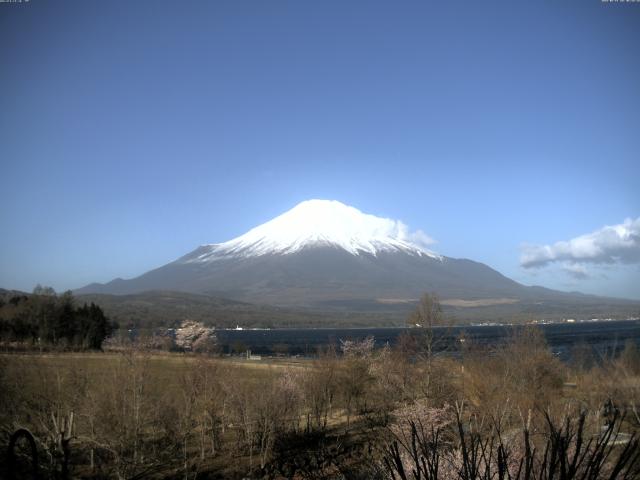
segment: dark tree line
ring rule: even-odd
[[[37,285],[32,295],[15,295],[4,299],[0,298],[0,340],[5,341],[26,343],[32,345],[47,345],[65,347],[91,349],[100,349],[103,342],[118,326],[107,318],[101,308],[93,303],[76,307],[72,293],[68,292],[58,296],[52,288]]]

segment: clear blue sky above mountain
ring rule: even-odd
[[[631,254],[624,262],[549,262],[527,269],[520,265],[523,244],[551,245],[640,217],[640,4],[603,3],[599,0],[503,2],[286,2],[79,2],[33,0],[24,4],[0,3],[0,157],[2,176],[0,195],[0,287],[30,290],[37,282],[63,289],[119,277],[131,277],[181,256],[200,244],[226,241],[310,198],[336,199],[372,214],[398,219],[436,239],[435,252],[482,261],[520,282],[568,290],[640,298],[640,267]]]

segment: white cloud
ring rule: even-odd
[[[582,264],[594,264],[598,265],[611,264],[629,264],[640,263],[640,217],[633,219],[626,219],[622,224],[607,226],[593,232],[565,241],[560,241],[550,245],[531,245],[525,244],[522,248],[520,263],[525,268],[543,267],[556,262],[566,262],[564,269],[577,278],[585,278],[587,271]]]
[[[405,232],[399,237],[409,242],[423,247],[427,247],[436,243],[436,240],[431,237],[422,230],[411,231],[402,224],[405,228]]]
[[[588,271],[584,265],[568,263],[562,267],[565,272],[571,276],[576,279],[585,279],[591,277]]]

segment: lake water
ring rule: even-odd
[[[319,347],[325,347],[331,344],[339,346],[341,340],[355,340],[373,336],[377,347],[394,344],[401,333],[416,334],[418,329],[396,328],[339,328],[305,329],[241,330],[217,330],[217,336],[224,353],[249,349],[255,354],[269,355],[282,350],[292,355],[313,355]],[[543,332],[552,351],[563,358],[568,358],[574,345],[589,344],[596,352],[607,355],[623,348],[626,340],[634,340],[640,347],[640,320],[627,320],[623,321],[609,321],[565,323],[537,325]],[[473,326],[442,328],[436,328],[437,344],[442,350],[455,351],[462,331],[473,345],[489,346],[496,345],[508,338],[514,327],[497,326]]]

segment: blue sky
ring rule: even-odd
[[[333,1],[99,2],[34,0],[18,4],[0,3],[0,203],[0,287],[31,290],[37,282],[62,290],[117,277],[130,278],[174,259],[202,244],[228,240],[310,198],[334,198],[369,213],[398,219],[438,240],[433,249],[444,255],[476,259],[523,283],[640,299],[639,237],[631,236],[630,254],[614,260],[557,256],[524,268],[520,261],[527,246],[552,246],[640,216],[640,3],[603,3],[598,0],[516,2],[353,2]]]

